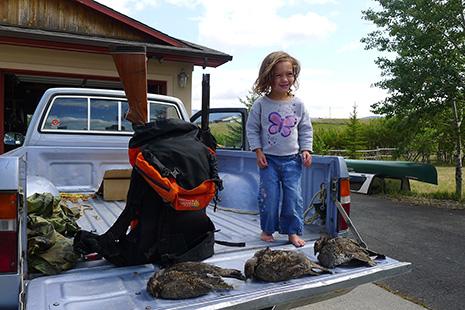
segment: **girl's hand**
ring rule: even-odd
[[[265,154],[263,153],[262,149],[256,149],[255,151],[257,159],[257,164],[259,167],[260,168],[266,168],[268,165]]]
[[[304,166],[306,167],[310,167],[312,163],[312,156],[309,151],[302,151],[302,153],[301,153]]]

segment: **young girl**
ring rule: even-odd
[[[279,51],[267,55],[261,65],[258,77],[254,85],[254,91],[261,96],[253,104],[246,126],[247,136],[251,149],[256,153],[257,163],[260,169],[259,202],[261,232],[261,240],[269,242],[274,241],[273,233],[277,231],[282,234],[287,234],[290,242],[297,247],[303,246],[305,242],[301,237],[303,230],[303,201],[301,191],[302,162],[305,167],[310,167],[312,162],[312,146],[313,132],[310,118],[302,101],[292,94],[291,88],[297,85],[297,80],[300,70],[300,65],[298,61],[285,52]],[[280,214],[279,206],[282,199]]]

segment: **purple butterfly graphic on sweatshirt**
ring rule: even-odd
[[[268,132],[272,135],[279,133],[284,137],[288,137],[291,133],[292,131],[292,127],[296,126],[297,121],[297,117],[293,115],[288,115],[283,118],[280,114],[276,112],[272,112],[271,114],[270,112],[268,119],[271,123],[271,124],[268,128]]]

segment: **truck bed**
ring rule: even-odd
[[[378,261],[376,267],[355,267],[335,268],[333,274],[308,277],[275,283],[268,283],[252,280],[243,281],[226,278],[224,280],[234,286],[232,291],[213,293],[193,299],[179,300],[169,300],[155,299],[146,292],[146,283],[159,267],[150,264],[138,266],[117,268],[103,260],[79,263],[76,268],[56,276],[39,277],[29,281],[27,285],[26,309],[113,309],[193,309],[202,308],[217,309],[224,308],[247,309],[258,309],[278,305],[288,307],[316,301],[340,295],[361,284],[404,273],[410,269],[410,263],[399,262],[390,258]],[[215,255],[205,261],[221,267],[234,268],[242,270],[245,262],[259,249],[269,246],[275,249],[296,250],[294,246],[287,243],[287,236],[277,236],[277,241],[270,244],[259,240],[260,231],[258,215],[220,210],[214,212],[209,206],[208,213],[219,232],[214,235],[217,240],[246,243],[246,247],[231,247],[215,245]],[[81,228],[102,234],[109,228],[124,208],[124,202],[108,202],[97,197],[85,202],[83,216],[77,221]],[[297,250],[305,253],[310,259],[316,261],[313,251],[313,245],[323,227],[316,225],[306,225],[303,237],[307,242],[305,246]]]
[[[79,263],[74,269],[55,276],[35,277],[27,273],[27,202],[19,210],[16,233],[18,240],[18,250],[17,273],[0,274],[0,287],[6,298],[3,304],[22,307],[26,302],[26,309],[40,310],[45,309],[172,309],[221,308],[258,309],[276,305],[289,307],[333,297],[343,293],[361,284],[404,273],[410,269],[410,264],[387,258],[374,267],[336,268],[334,274],[303,278],[275,283],[225,279],[236,288],[230,292],[213,293],[194,299],[175,301],[154,299],[145,290],[148,279],[159,268],[152,264],[130,267],[116,268],[104,260],[91,261]],[[76,88],[57,88],[47,90],[38,104],[29,126],[23,146],[8,153],[0,158],[3,179],[0,189],[6,191],[25,192],[27,197],[34,192],[43,193],[51,190],[70,193],[95,192],[100,186],[106,171],[131,168],[128,158],[129,133],[116,131],[72,130],[61,128],[40,130],[46,127],[48,113],[54,106],[56,98],[68,99],[87,98],[88,109],[94,101],[107,100],[117,101],[120,109],[124,100],[124,92],[107,90]],[[218,230],[216,240],[247,243],[245,248],[215,246],[216,255],[205,261],[219,266],[243,269],[244,263],[259,249],[269,246],[278,249],[289,249],[301,251],[314,261],[313,248],[314,242],[319,236],[320,230],[333,236],[346,233],[340,225],[336,202],[344,198],[345,204],[350,200],[348,195],[342,196],[341,184],[345,184],[350,176],[343,157],[314,155],[311,169],[302,169],[302,190],[304,206],[312,205],[317,196],[326,208],[326,222],[324,226],[310,225],[304,230],[305,247],[297,249],[288,244],[285,235],[272,244],[259,241],[259,220],[257,214],[247,214],[247,211],[256,211],[259,186],[259,171],[254,153],[249,151],[243,138],[244,145],[239,149],[231,148],[217,149],[217,154],[220,177],[225,187],[220,193],[221,207],[241,209],[242,213],[228,212],[220,209],[215,213],[208,211]],[[97,197],[86,202],[79,224],[82,228],[102,234],[109,228],[123,209],[124,202],[106,202]],[[188,120],[188,114],[180,100],[169,96],[147,95],[156,104],[172,106],[178,111],[181,119]],[[246,114],[241,108],[242,122],[245,126]],[[209,109],[210,113],[222,113],[225,111]]]

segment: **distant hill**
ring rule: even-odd
[[[361,118],[359,119],[372,119],[383,118],[383,116],[375,115],[371,116],[369,116]]]
[[[330,127],[336,127],[340,125],[344,125],[348,124],[350,119],[348,118],[311,118],[311,120],[313,124],[317,124],[326,125]],[[365,117],[359,118],[360,123],[368,122],[374,119],[381,118],[383,117],[381,116],[369,116]],[[214,116],[215,120],[221,119],[224,115],[220,113]],[[192,115],[193,115],[200,110],[196,109],[192,111]],[[214,119],[210,119],[211,121]]]
[[[335,118],[313,118],[311,119],[312,123],[318,123],[335,124],[344,124],[348,122],[350,120],[346,118],[337,119]]]
[[[350,119],[348,118],[313,118],[311,119],[312,123],[316,123],[335,124],[344,124],[348,123]],[[360,122],[369,121],[373,119],[382,118],[382,116],[366,116],[368,117],[359,118]]]

